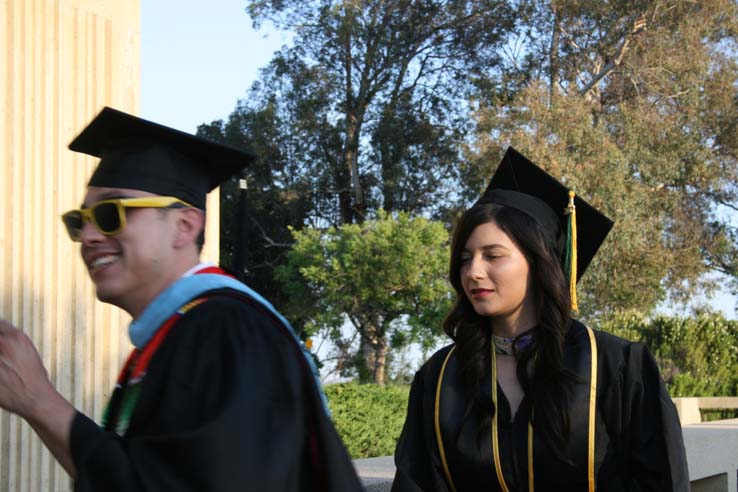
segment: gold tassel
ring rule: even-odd
[[[569,283],[570,289],[571,305],[574,312],[578,312],[578,306],[576,285],[577,281],[577,237],[576,214],[576,209],[574,202],[575,192],[570,190],[569,193],[569,200],[568,209],[570,216],[570,239],[571,243],[570,276]]]

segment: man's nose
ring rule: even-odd
[[[82,244],[93,244],[100,241],[104,239],[105,235],[100,232],[92,223],[92,222],[86,219],[83,219],[83,222],[79,237]]]

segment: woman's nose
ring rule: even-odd
[[[479,258],[473,257],[469,259],[467,274],[471,279],[479,279],[484,277],[484,271],[482,267],[482,263]]]

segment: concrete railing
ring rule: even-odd
[[[366,492],[389,492],[391,487],[395,472],[394,457],[392,456],[379,457],[354,460],[354,465]]]
[[[683,425],[683,434],[687,456],[690,478],[692,485],[692,492],[738,492],[737,476],[738,472],[738,419],[732,419]]]
[[[700,423],[702,422],[700,409],[710,409],[721,410],[738,409],[738,397],[684,397],[680,398],[672,398],[680,417],[680,421],[682,425]]]
[[[711,422],[683,425],[683,433],[687,457],[692,492],[738,492],[737,476],[738,472],[738,418]],[[383,457],[355,460],[354,464],[367,492],[386,492],[390,490],[395,471],[393,456]],[[710,405],[701,408],[722,408]]]

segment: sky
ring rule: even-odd
[[[194,134],[198,125],[225,118],[235,109],[237,101],[245,97],[248,89],[258,76],[258,70],[269,62],[273,54],[287,39],[277,32],[254,31],[250,17],[245,11],[246,2],[242,0],[141,0],[141,117]]]
[[[238,100],[246,97],[248,89],[257,78],[259,69],[267,64],[275,51],[288,41],[288,36],[265,28],[255,32],[250,18],[245,11],[246,0],[141,0],[141,117],[194,134],[198,125],[226,118],[235,108]],[[723,291],[709,302],[731,319],[736,319],[736,298]],[[661,310],[669,313],[669,307],[665,306]]]

